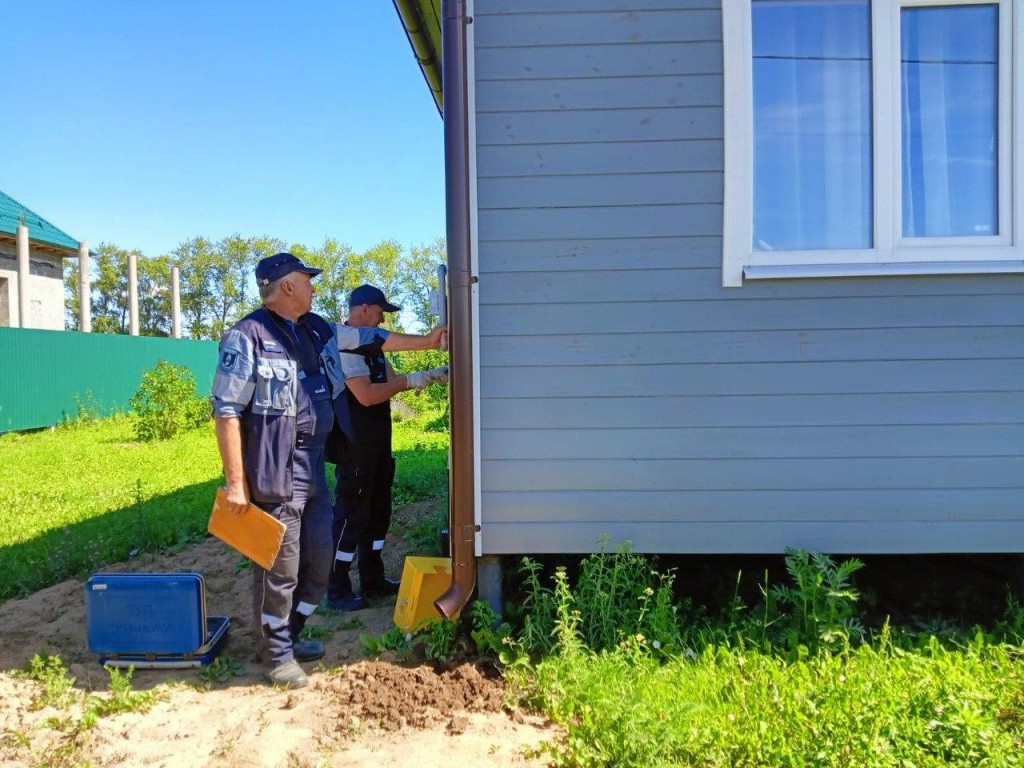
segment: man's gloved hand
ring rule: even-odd
[[[436,368],[420,371],[416,371],[405,374],[409,388],[420,390],[434,383],[448,384],[448,366],[442,366]]]
[[[429,369],[424,373],[428,374],[429,383],[437,383],[443,386],[448,385],[449,375],[449,371],[448,366],[441,366],[433,369]]]

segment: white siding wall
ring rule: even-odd
[[[995,276],[776,281],[722,289],[722,64],[720,7],[711,0],[651,0],[626,4],[612,0],[474,0],[477,191],[479,247],[482,548],[484,553],[592,551],[601,533],[650,552],[779,552],[789,545],[838,552],[1024,551],[1024,278]]]

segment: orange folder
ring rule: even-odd
[[[271,569],[283,541],[286,525],[251,503],[246,511],[238,515],[227,508],[225,498],[226,492],[225,488],[218,488],[207,530],[213,535],[265,569]]]

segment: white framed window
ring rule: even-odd
[[[723,286],[740,286],[744,279],[866,275],[1024,272],[1024,9],[1020,0],[723,0],[725,107],[725,194],[723,251]]]

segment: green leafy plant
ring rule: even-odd
[[[425,657],[429,659],[446,660],[453,659],[459,648],[459,627],[458,623],[448,620],[431,621],[415,635],[423,640]]]
[[[110,676],[107,697],[89,694],[85,699],[82,721],[83,727],[90,728],[101,718],[109,715],[130,712],[146,712],[163,696],[159,690],[134,691],[131,684],[134,668],[130,666],[124,670],[108,666],[106,668]]]
[[[779,625],[787,632],[786,641],[792,650],[801,644],[814,652],[821,648],[837,649],[850,642],[861,640],[865,632],[856,612],[858,593],[850,581],[851,575],[863,567],[863,562],[855,558],[837,564],[827,555],[790,548],[786,550],[785,564],[794,586],[780,585],[770,588],[769,595],[782,611],[790,610],[788,621]]]
[[[509,647],[509,639],[511,635],[511,625],[507,622],[502,622],[488,602],[481,600],[475,600],[470,607],[470,636],[474,644],[476,653],[480,655],[492,654],[500,657]]]
[[[664,653],[681,645],[678,611],[673,596],[674,573],[661,574],[654,569],[650,558],[633,553],[629,542],[609,552],[607,538],[602,538],[601,550],[582,560],[576,582],[572,587],[565,567],[558,567],[553,576],[554,588],[546,587],[541,580],[541,566],[527,557],[521,567],[524,593],[521,612],[522,632],[517,641],[528,654],[541,655],[552,652],[557,644],[569,641],[568,633],[578,634],[578,640],[596,652],[615,647],[626,637],[643,635],[652,649]]]
[[[211,415],[210,405],[197,395],[195,378],[189,368],[160,360],[153,369],[143,372],[140,386],[129,402],[134,418],[136,435],[139,440],[145,441],[169,439],[180,433],[197,427],[209,422]]]
[[[223,655],[217,657],[207,664],[200,667],[197,674],[202,681],[209,685],[216,683],[225,683],[235,677],[242,676],[245,672],[245,666],[241,661],[230,656]]]
[[[302,630],[300,634],[300,639],[325,640],[331,636],[334,632],[329,627],[321,625],[313,625],[307,624]]]
[[[524,580],[523,584],[524,596],[521,602],[522,609],[520,613],[521,631],[517,640],[517,647],[528,655],[545,655],[554,650],[556,640],[554,636],[556,617],[556,608],[555,597],[552,589],[544,585],[541,578],[542,568],[541,564],[525,556],[521,562],[520,572]]]
[[[30,703],[30,708],[36,710],[48,706],[58,708],[63,708],[72,700],[75,678],[68,676],[67,669],[62,660],[58,657],[45,654],[35,654],[28,662],[24,670],[17,673],[22,677],[32,680],[40,684],[38,693],[34,695]]]
[[[75,394],[73,398],[75,405],[75,414],[71,417],[66,415],[60,424],[61,428],[71,429],[91,426],[103,418],[103,409],[100,403],[96,401],[91,390],[86,390],[85,394],[81,396]]]
[[[400,656],[408,656],[411,652],[412,634],[405,632],[396,625],[378,637],[366,634],[361,635],[360,639],[367,655],[376,656],[389,651],[394,652]]]

